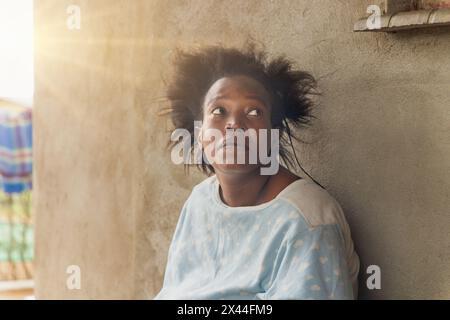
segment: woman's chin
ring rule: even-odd
[[[235,164],[216,164],[215,163],[214,168],[216,172],[218,171],[222,173],[229,174],[237,174],[242,173],[242,174],[251,172],[259,168],[259,165],[255,164],[237,164],[233,163]]]

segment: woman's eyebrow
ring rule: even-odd
[[[260,96],[256,95],[246,95],[245,98],[250,100],[254,100],[258,101],[266,107],[267,107],[267,102],[263,100]],[[216,97],[215,97],[209,101],[208,105],[218,100],[233,100],[228,97],[229,96],[224,95],[220,95]]]
[[[245,96],[247,99],[254,100],[258,101],[266,107],[267,107],[267,102],[259,96],[257,95],[249,95]]]

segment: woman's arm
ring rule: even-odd
[[[354,299],[352,285],[348,270],[342,238],[338,225],[333,224],[329,225],[322,225],[302,231],[298,233],[290,239],[287,239],[285,251],[275,277],[269,288],[263,297],[265,299]]]

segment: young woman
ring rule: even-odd
[[[316,82],[310,74],[294,69],[292,62],[282,56],[269,61],[266,53],[251,45],[242,50],[214,46],[193,52],[178,52],[175,68],[175,76],[168,89],[168,97],[171,103],[172,119],[176,128],[189,130],[193,149],[198,142],[204,151],[212,145],[212,152],[204,152],[199,168],[210,177],[194,187],[182,209],[170,247],[162,290],[153,299],[356,299],[359,260],[354,248],[349,228],[340,205],[327,191],[313,181],[298,177],[287,169],[293,165],[292,156],[288,151],[289,144],[293,151],[291,126],[298,127],[309,124],[313,102],[310,95],[315,93]],[[279,130],[279,155],[285,165],[267,176],[260,170],[269,165],[261,163],[259,153],[256,162],[251,163],[247,154],[244,163],[226,162],[219,159],[232,151],[249,150],[250,139],[246,138],[244,148],[240,148],[234,139],[227,139],[227,133],[235,131],[246,132],[252,130],[257,133],[268,132],[268,142],[274,129]],[[212,129],[222,132],[224,139],[208,139],[206,132]],[[194,121],[201,121],[200,134],[196,138]],[[257,151],[261,148],[262,134],[257,140]],[[182,142],[174,141],[172,148]],[[270,144],[268,153],[274,152]]]

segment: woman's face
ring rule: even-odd
[[[242,173],[252,171],[260,166],[257,162],[249,161],[249,152],[259,151],[259,134],[261,129],[271,130],[271,116],[270,97],[267,91],[261,83],[247,76],[231,76],[219,79],[212,85],[205,96],[203,108],[203,120],[200,140],[203,148],[211,151],[206,153],[207,158],[216,172],[233,173]],[[246,137],[244,146],[237,138],[228,139],[226,133],[234,132],[238,133],[242,128],[241,132],[247,133],[254,132],[258,134],[254,139]],[[245,162],[238,161],[238,153],[245,151]],[[210,132],[220,132],[223,138],[218,139],[215,135],[213,139]],[[256,144],[256,149],[248,147],[250,143]]]

